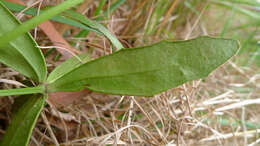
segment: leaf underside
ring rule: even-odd
[[[46,75],[47,73],[45,61],[43,56],[39,48],[36,47],[37,45],[35,41],[34,41],[29,33],[27,33],[20,36],[13,40],[3,47],[0,47],[0,61],[8,66],[12,67],[12,68],[28,77],[29,77],[36,81],[42,82],[46,79]],[[14,29],[18,26],[20,25],[20,23],[4,5],[0,2],[0,20],[4,20],[5,21],[0,21],[0,36]]]
[[[11,123],[7,130],[5,135],[0,144],[2,146],[24,146],[28,145],[33,129],[40,114],[44,106],[45,100],[46,97],[39,97],[36,95],[31,95],[29,96],[25,96],[20,98],[25,100],[15,112]]]
[[[239,48],[238,42],[234,40],[214,38],[204,36],[192,40],[171,42],[173,41],[162,41],[156,44],[151,45],[138,48],[123,49],[113,54],[88,62],[77,67],[63,75],[62,77],[52,82],[48,82],[48,92],[65,91],[77,91],[86,88],[95,91],[106,93],[124,95],[147,96],[151,96],[171,88],[174,88],[188,81],[194,80],[208,76],[210,72],[211,72],[235,55]]]

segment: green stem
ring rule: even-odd
[[[42,85],[39,86],[26,88],[11,89],[1,90],[0,91],[0,97],[7,96],[18,95],[33,94],[38,93],[42,93],[43,95],[44,91],[44,86]]]

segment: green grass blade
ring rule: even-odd
[[[220,37],[224,37],[225,35],[228,31],[231,23],[234,17],[235,13],[234,14],[234,9],[232,9],[231,13],[227,20],[226,21],[220,34]]]
[[[5,45],[12,40],[21,35],[27,32],[31,29],[35,27],[41,23],[62,12],[84,1],[82,0],[67,0],[61,4],[52,8],[51,8],[38,16],[34,17],[31,19],[27,21],[21,25],[15,28],[14,30],[7,32],[0,37],[0,47],[4,46]]]
[[[231,126],[235,128],[240,127],[238,126],[242,126],[242,121],[234,118],[230,118],[230,117],[228,118],[224,116],[220,116],[216,118],[218,119],[217,120],[209,118],[205,118],[205,119],[201,121],[204,123],[212,124],[216,124],[216,123],[222,126]],[[251,122],[249,121],[245,121],[245,126],[249,129],[258,129],[260,128],[260,124],[258,123]]]
[[[67,73],[62,77],[51,83],[48,83],[48,92],[63,91],[77,91],[86,88],[95,91],[106,93],[125,95],[146,96],[151,96],[172,88],[174,88],[188,81],[190,81],[205,77],[211,72],[224,63],[237,53],[239,46],[238,41],[227,39],[220,39],[208,37],[200,37],[194,40],[171,42],[173,41],[163,41],[153,45],[137,48],[123,49],[110,55],[102,57],[92,61],[87,62]]]
[[[235,12],[242,14],[246,16],[248,16],[255,19],[260,20],[260,16],[259,13],[252,11],[249,10],[245,8],[240,7],[237,5],[235,5],[231,3],[229,3],[218,1],[213,0],[212,3],[213,4],[229,9],[233,9]]]
[[[157,27],[160,21],[160,20],[163,16],[167,10],[170,6],[172,2],[167,0],[160,0],[162,1],[157,1],[156,7],[152,15],[152,16],[149,21],[149,24],[146,30],[145,29],[145,33],[149,34],[153,34],[157,31],[158,27]]]
[[[223,117],[219,117],[221,118],[218,118],[218,123],[225,126],[233,126],[235,127],[242,126],[242,121],[240,120],[233,119],[231,120]],[[247,121],[245,121],[245,126],[250,129],[259,129],[260,127],[260,125],[258,123],[254,123]]]
[[[118,0],[112,4],[109,9],[104,12],[104,16],[107,17],[108,17],[108,15],[112,13],[114,11],[122,4],[126,2],[126,0]]]
[[[24,99],[25,101],[20,107],[14,114],[13,118],[10,125],[7,130],[0,144],[2,146],[27,146],[29,142],[33,129],[34,128],[38,118],[44,106],[46,97],[39,97],[35,95],[31,96],[25,96]]]
[[[100,13],[102,9],[106,2],[106,0],[101,0],[101,3],[100,1],[99,5],[96,10],[94,16],[98,16]]]
[[[36,86],[38,87],[34,87],[22,88],[12,89],[0,90],[0,97],[7,96],[18,95],[22,95],[31,94],[42,93],[43,95],[44,91],[44,87],[42,86]]]

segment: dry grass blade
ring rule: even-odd
[[[257,134],[260,133],[260,129],[254,129],[256,130],[247,131],[246,133],[240,132],[233,133],[223,134],[219,136],[214,135],[207,138],[205,138],[199,141],[201,142],[210,141],[220,139],[226,139],[234,137],[243,137],[244,135],[248,137],[253,137]]]
[[[224,111],[237,108],[242,108],[243,106],[255,104],[260,104],[260,98],[256,99],[250,99],[239,102],[232,104],[227,105],[223,107],[218,108],[215,110],[219,112],[220,111]]]
[[[58,142],[56,137],[51,127],[47,118],[46,117],[45,113],[43,112],[42,111],[41,116],[44,122],[45,123],[48,130],[51,136],[52,140],[53,140],[55,145],[58,146],[59,146],[59,142]]]
[[[17,81],[13,80],[4,79],[0,79],[0,83],[3,83],[15,85],[19,87],[19,86],[22,87],[27,87],[27,86]]]

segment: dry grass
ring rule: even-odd
[[[241,57],[238,55],[215,71],[205,79],[194,81],[150,98],[140,97],[108,95],[92,92],[68,105],[64,106],[57,106],[50,102],[41,115],[31,139],[30,145],[146,145],[165,145],[169,146],[180,145],[248,145],[253,146],[259,144],[260,122],[260,110],[259,106],[260,102],[260,71],[259,67],[253,64],[245,68],[240,65],[239,61]],[[222,28],[219,28],[224,22],[215,23],[214,13],[219,11],[205,8],[209,2],[203,2],[198,4],[194,7],[200,14],[192,13],[189,9],[185,8],[182,0],[176,1],[169,4],[169,7],[157,24],[155,12],[159,2],[153,0],[133,1],[129,0],[127,3],[121,6],[110,16],[108,20],[102,21],[112,32],[116,34],[123,44],[127,47],[135,47],[156,42],[164,38],[179,39],[186,39],[201,35],[211,34],[212,35],[219,34]],[[111,53],[111,47],[106,39],[91,33],[86,38],[75,38],[75,32],[80,31],[76,29],[69,29],[63,26],[63,29],[67,30],[67,35],[66,39],[81,47],[82,51],[88,51],[93,49],[92,54],[93,58],[102,56]],[[20,82],[24,78],[16,72],[2,65],[0,67],[0,88],[15,88],[23,86]],[[12,97],[1,99],[0,117],[1,119],[1,136],[10,121],[13,99]],[[86,15],[93,18],[93,14],[98,5],[98,1],[90,0],[89,5],[85,6]],[[37,39],[40,46],[49,45],[48,39],[39,29]],[[47,58],[50,67],[56,65],[52,59],[55,57],[55,53]]]

